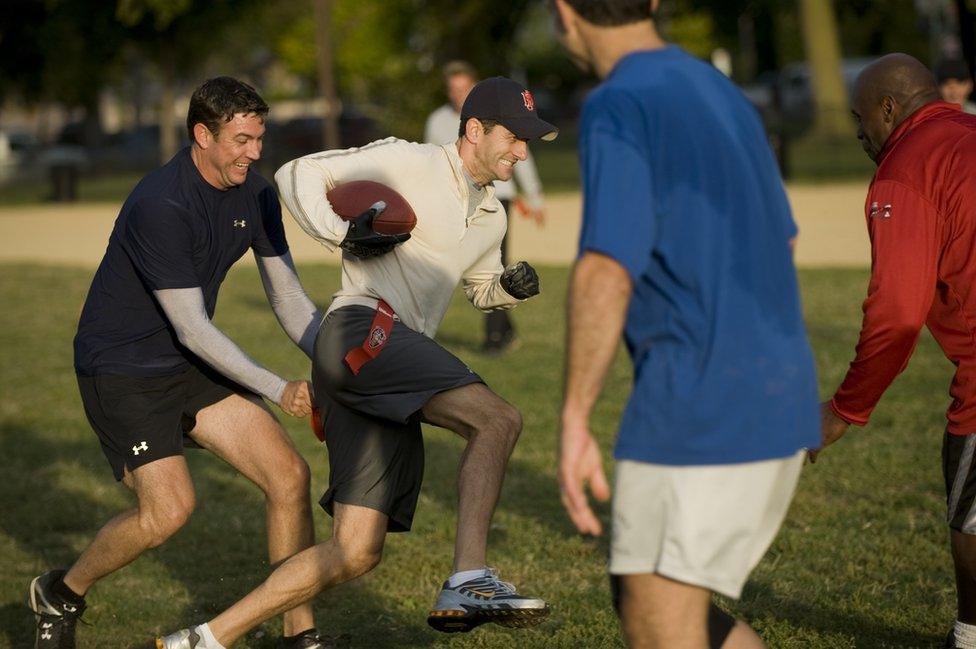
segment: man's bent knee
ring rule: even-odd
[[[301,456],[294,452],[289,454],[286,460],[275,467],[275,471],[271,476],[265,490],[268,497],[277,502],[307,501],[310,487],[310,470],[308,465]]]
[[[140,504],[139,511],[139,521],[140,527],[148,539],[148,546],[152,548],[159,546],[183,527],[189,519],[195,507],[194,499],[192,497],[187,501],[172,503],[166,505],[146,507]]]

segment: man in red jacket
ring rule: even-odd
[[[822,408],[822,448],[840,439],[850,423],[863,426],[886,388],[907,365],[924,323],[957,369],[950,388],[951,401],[943,450],[943,462],[952,550],[957,580],[958,616],[945,647],[976,649],[976,421],[976,178],[976,116],[964,114],[957,105],[941,101],[935,79],[918,60],[903,54],[890,54],[870,65],[857,80],[852,108],[862,146],[878,166],[867,197],[865,209],[872,250],[872,268],[857,354],[839,390]]]

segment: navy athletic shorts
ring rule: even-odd
[[[433,340],[409,328],[395,318],[391,332],[379,354],[362,366],[358,374],[354,374],[343,360],[350,349],[361,347],[370,329],[376,311],[364,306],[347,306],[328,314],[319,332],[315,344],[312,375],[316,405],[321,408],[330,468],[329,488],[320,500],[322,507],[332,516],[335,502],[362,506],[377,510],[389,516],[388,530],[392,532],[410,530],[423,477],[424,453],[419,412],[434,394],[482,381],[481,377]]]

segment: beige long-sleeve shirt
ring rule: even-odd
[[[506,293],[498,281],[503,270],[499,248],[506,229],[506,216],[489,183],[480,204],[468,215],[469,187],[456,146],[411,143],[391,137],[357,148],[316,153],[291,161],[280,168],[275,176],[283,201],[301,228],[312,237],[333,251],[345,237],[349,225],[332,210],[325,193],[339,184],[357,180],[371,180],[385,184],[401,194],[416,212],[417,222],[410,239],[385,255],[363,260],[344,253],[342,264],[342,287],[334,296],[328,312],[347,305],[375,306],[377,299],[384,299],[407,326],[432,338],[448,308],[455,287],[461,280],[466,296],[474,306],[484,311],[512,307],[520,301]]]

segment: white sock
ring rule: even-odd
[[[448,584],[450,588],[454,588],[470,580],[485,576],[488,573],[486,568],[462,571],[454,573],[448,580]]]
[[[976,649],[976,625],[972,625],[956,620],[954,626],[955,646],[962,649]]]
[[[227,649],[222,644],[217,641],[208,624],[201,624],[194,629],[203,638],[203,646],[199,649]]]

